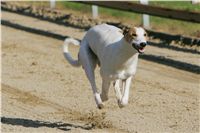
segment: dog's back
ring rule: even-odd
[[[123,35],[121,29],[118,28],[107,24],[103,24],[95,26],[89,30],[85,36],[84,40],[87,40],[88,43],[93,52],[99,57],[101,57],[102,51],[107,45],[113,44],[113,43],[118,41],[122,39],[123,37]]]

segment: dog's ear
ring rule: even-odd
[[[129,28],[125,27],[123,31],[123,33],[124,37],[127,42],[131,42],[131,41],[135,36],[136,38],[136,32],[135,28],[136,27],[132,28],[127,27]]]
[[[124,27],[123,30],[123,34],[124,36],[129,32],[130,28],[128,27]]]

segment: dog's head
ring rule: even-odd
[[[132,48],[135,48],[139,53],[143,53],[145,50],[145,48],[147,44],[147,34],[145,30],[143,28],[139,27],[135,27],[133,28],[126,28],[123,30],[123,34],[126,41],[134,47]]]

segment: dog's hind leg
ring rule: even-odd
[[[91,85],[95,100],[96,103],[98,108],[100,109],[103,108],[103,104],[100,96],[100,93],[98,92],[95,80],[95,76],[94,71],[96,67],[97,63],[97,60],[94,54],[89,47],[85,44],[82,44],[86,46],[81,46],[79,53],[79,57],[82,65],[85,71],[87,77]]]
[[[101,95],[100,95],[103,102],[108,100],[108,93],[110,86],[110,81],[108,80],[103,79],[102,84],[102,90]]]

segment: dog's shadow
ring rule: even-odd
[[[90,130],[94,127],[91,125],[86,125],[82,126],[68,123],[56,122],[55,123],[49,122],[44,121],[34,120],[19,118],[13,118],[1,117],[1,123],[3,124],[7,124],[17,126],[29,127],[34,128],[45,127],[52,128],[56,128],[60,130],[66,131],[70,131],[73,128],[80,128],[86,130]]]

